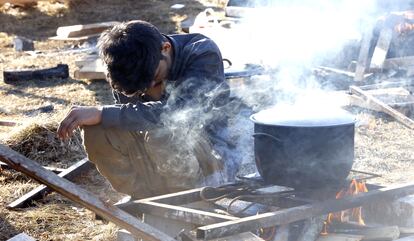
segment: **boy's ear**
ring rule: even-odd
[[[168,42],[163,42],[162,47],[162,53],[168,53],[166,52],[170,51],[171,47],[172,47],[170,42],[166,41]]]

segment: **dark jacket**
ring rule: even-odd
[[[102,123],[105,128],[119,128],[127,130],[141,131],[150,130],[164,125],[160,121],[161,114],[169,111],[172,112],[184,108],[202,108],[201,115],[205,114],[209,116],[205,122],[204,127],[214,145],[219,137],[222,128],[226,127],[226,117],[221,113],[222,109],[228,101],[229,97],[229,88],[225,80],[221,53],[216,44],[210,39],[200,34],[179,34],[166,36],[171,43],[173,48],[173,62],[168,77],[167,86],[167,94],[159,101],[150,101],[136,97],[132,98],[115,91],[113,92],[116,105],[103,106]]]

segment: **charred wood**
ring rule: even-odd
[[[68,65],[64,64],[58,64],[56,67],[50,68],[31,70],[6,70],[3,72],[4,82],[9,84],[18,81],[25,81],[37,79],[60,78],[68,78],[69,76],[69,69]]]

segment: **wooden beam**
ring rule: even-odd
[[[31,205],[33,201],[43,198],[47,193],[51,191],[47,186],[43,185],[39,185],[39,186],[27,193],[22,196],[8,205],[7,204],[7,208],[12,209],[23,208]],[[58,174],[58,176],[63,178],[70,179],[79,176],[83,172],[93,167],[93,164],[86,158],[79,161],[74,164],[68,168]]]
[[[385,59],[383,64],[383,68],[386,69],[392,69],[407,68],[414,67],[414,56],[405,56],[407,57],[391,58]]]
[[[262,228],[281,225],[332,212],[335,212],[360,206],[366,203],[373,202],[377,200],[391,200],[406,196],[414,193],[414,183],[407,184],[389,187],[371,191],[353,196],[340,199],[329,199],[325,201],[310,204],[291,208],[278,211],[265,213],[232,221],[229,221],[205,226],[197,228],[197,238],[206,239],[212,239],[249,231],[255,230]]]
[[[232,235],[233,236],[228,236],[224,238],[215,239],[214,241],[265,241],[265,240],[250,232],[245,232],[247,233],[243,233]],[[195,233],[192,231],[187,231],[185,230],[179,234],[180,240],[183,241],[202,241],[199,239],[197,239]],[[274,239],[274,240],[281,241],[283,240]]]
[[[10,127],[18,125],[18,123],[13,121],[8,121],[2,120],[4,121],[0,120],[0,126],[8,126]]]
[[[361,90],[359,87],[355,86],[350,86],[350,89],[351,93],[361,96],[364,100],[368,102],[369,105],[372,105],[376,107],[374,108],[379,108],[381,111],[386,113],[393,117],[400,122],[411,129],[414,129],[414,121],[409,118],[378,99],[373,96],[365,91]]]
[[[363,237],[364,236],[359,235],[343,234],[329,233],[331,234],[323,235],[319,236],[319,238],[315,241],[361,241]]]
[[[393,240],[397,239],[400,235],[400,232],[398,226],[382,226],[378,227],[369,227],[365,228],[363,227],[355,229],[339,229],[341,228],[334,229],[334,233],[343,233],[363,236],[362,240],[367,241]]]
[[[3,81],[6,83],[12,83],[18,81],[26,81],[35,79],[58,78],[68,78],[69,76],[69,69],[68,65],[64,64],[59,64],[55,67],[41,69],[37,69],[31,70],[32,69],[18,70],[4,70],[3,75]]]
[[[2,5],[6,3],[9,3],[15,5],[24,5],[34,3],[40,1],[38,0],[0,0],[0,5]]]
[[[139,202],[137,208],[141,213],[153,214],[153,215],[170,219],[179,220],[184,222],[193,223],[199,225],[206,225],[231,220],[236,220],[239,218],[232,216],[219,214],[185,207],[177,206],[167,204],[152,202]]]
[[[381,82],[379,83],[367,85],[359,86],[360,89],[365,90],[369,90],[387,88],[394,88],[401,87],[409,89],[411,89],[414,87],[414,83],[413,80],[409,79],[396,79],[390,78],[392,79],[381,80]]]
[[[105,68],[101,60],[100,59],[96,59],[96,60],[84,64],[80,69],[75,71],[73,76],[77,79],[87,79],[91,80],[98,79],[106,79],[105,72]]]
[[[89,24],[80,25],[64,26],[58,28],[56,32],[57,36],[60,37],[66,37],[64,38],[73,37],[79,37],[97,34],[99,34],[106,30],[106,29],[111,28],[116,25],[120,23],[120,22],[115,21],[111,21],[109,22],[105,22]]]
[[[148,241],[162,240],[173,241],[174,239],[154,228],[142,222],[136,218],[118,208],[103,201],[91,193],[64,179],[49,171],[45,170],[42,166],[7,147],[1,144],[0,145],[0,160],[5,162],[12,167],[17,170],[48,186],[48,187],[75,202],[80,204],[108,220],[129,231],[134,235]]]
[[[89,55],[85,57],[81,58],[77,60],[75,60],[75,65],[79,68],[80,68],[90,63],[91,62],[97,61],[99,58],[99,56],[94,54],[95,55]]]
[[[395,241],[413,241],[414,239],[414,234],[413,236],[409,236],[402,238],[394,240]]]
[[[48,170],[58,174],[65,170],[66,169],[61,168],[53,167],[46,166],[44,166],[42,167]],[[11,169],[13,168],[9,167],[6,163],[0,161],[0,167],[2,168]]]
[[[359,55],[356,67],[355,76],[354,80],[356,81],[360,81],[364,80],[364,75],[369,64],[368,62],[370,58],[369,53],[370,45],[373,33],[372,28],[369,28],[367,32],[363,35],[361,42],[361,46],[360,48]]]
[[[383,28],[380,32],[378,39],[377,44],[374,50],[370,65],[370,68],[382,68],[384,62],[390,46],[393,35],[393,30],[390,28]]]
[[[320,216],[312,217],[305,220],[304,223],[303,227],[299,236],[296,241],[306,241],[311,240],[313,241],[317,239],[322,230],[324,225],[324,221],[327,220],[327,215],[322,215]]]
[[[137,203],[150,201],[169,204],[172,205],[178,205],[187,204],[195,202],[200,201],[202,200],[200,195],[200,191],[204,188],[194,188],[196,189],[192,189],[174,193],[157,196],[138,200],[136,201]]]
[[[93,39],[95,39],[99,38],[100,34],[91,34],[93,35],[88,35],[77,37],[69,37],[55,36],[47,38],[50,40],[65,41],[77,41],[81,42]]]

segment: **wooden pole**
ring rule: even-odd
[[[365,193],[361,193],[354,196],[345,197],[341,199],[329,199],[325,201],[286,209],[274,212],[269,212],[232,221],[228,221],[220,223],[205,226],[197,228],[197,238],[206,239],[207,240],[231,235],[236,233],[240,233],[255,230],[262,228],[285,224],[324,214],[361,206],[366,203],[387,199],[391,200],[409,195],[414,193],[414,183],[407,184],[373,190]]]
[[[60,177],[53,173],[43,168],[42,166],[7,147],[0,144],[0,161],[3,161],[13,168],[48,186],[48,187],[73,201],[82,205],[108,220],[113,222],[117,225],[131,232],[132,234],[145,240],[154,241],[161,241],[165,240],[172,241],[174,239],[149,225],[141,222],[136,218],[120,209],[101,200],[91,193],[79,187],[73,183]]]
[[[22,208],[28,206],[35,200],[41,199],[46,194],[51,191],[50,190],[47,186],[43,185],[39,185],[39,186],[27,193],[22,196],[8,205],[7,204],[7,208],[12,209]],[[57,175],[60,177],[64,178],[69,179],[81,174],[84,171],[94,166],[93,165],[87,158],[84,159],[79,161]]]
[[[375,106],[375,108],[379,109],[393,117],[400,122],[411,129],[414,129],[414,121],[409,118],[391,107],[380,100],[376,98],[370,94],[356,86],[350,86],[350,89],[351,93],[361,96],[364,100],[368,102],[369,105],[371,105]]]

